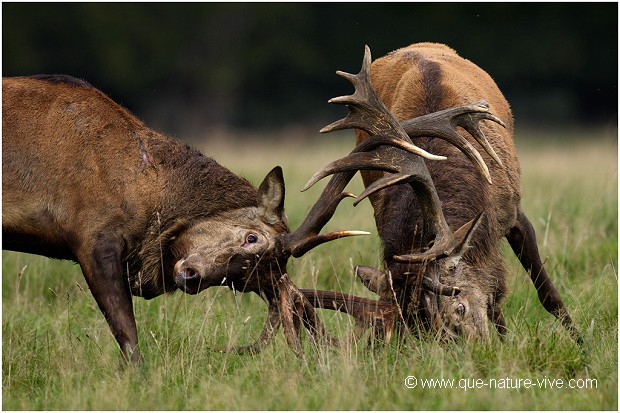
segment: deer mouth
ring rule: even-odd
[[[174,281],[177,287],[186,293],[193,295],[213,286],[227,286],[232,289],[236,289],[240,291],[244,290],[244,280],[249,264],[246,259],[241,262],[237,262],[237,260],[231,260],[224,265],[211,267],[190,258],[181,260],[176,264],[173,272],[174,276]]]

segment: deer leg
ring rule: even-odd
[[[142,360],[138,348],[137,329],[133,309],[131,292],[127,280],[124,280],[121,262],[121,249],[118,244],[110,240],[98,241],[86,259],[80,259],[80,264],[86,280],[91,292],[108,323],[113,334],[119,345],[123,357],[126,362],[137,364]]]
[[[538,293],[539,300],[546,310],[560,320],[570,333],[572,337],[581,342],[580,335],[569,314],[561,298],[559,293],[552,283],[541,261],[537,245],[535,231],[530,221],[523,212],[519,210],[515,226],[511,228],[506,237],[511,247],[525,269],[529,274],[532,281]]]

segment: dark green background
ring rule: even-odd
[[[547,126],[617,122],[618,3],[216,3],[2,3],[3,76],[43,73],[67,73],[87,80],[158,129],[181,135],[199,134],[210,125],[267,130],[293,124],[318,128],[340,116],[344,112],[325,103],[329,98],[350,92],[350,86],[333,73],[337,70],[358,72],[365,43],[371,47],[374,59],[413,42],[430,41],[446,43],[490,73],[513,106],[517,123]]]

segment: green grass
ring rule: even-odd
[[[178,293],[148,301],[138,298],[134,300],[141,349],[146,363],[139,369],[122,369],[116,344],[85,283],[77,264],[3,251],[2,270],[2,408],[8,410],[295,410],[456,410],[618,410],[617,201],[617,143],[615,130],[556,136],[535,133],[517,137],[523,173],[524,208],[537,230],[541,252],[552,278],[585,337],[583,350],[573,343],[556,320],[542,309],[530,280],[504,244],[510,275],[510,292],[503,306],[510,332],[503,343],[494,335],[489,343],[445,343],[411,337],[372,351],[363,343],[346,343],[339,348],[315,347],[305,340],[305,357],[297,358],[288,348],[281,332],[265,351],[257,356],[215,353],[208,348],[232,342],[242,345],[258,337],[267,311],[260,298],[215,287],[194,297]],[[302,194],[298,191],[315,170],[351,149],[352,136],[315,136],[312,141],[286,139],[268,144],[258,138],[242,144],[216,144],[203,148],[220,162],[257,184],[276,163],[283,166],[288,191],[286,204],[292,228],[297,227],[324,184]],[[336,289],[372,297],[353,276],[354,264],[380,265],[380,250],[369,203],[365,202],[354,208],[346,200],[328,227],[373,231],[373,236],[343,240],[324,246],[289,264],[290,276],[298,286]],[[517,380],[564,380],[564,386],[595,380],[590,389],[547,388],[492,388],[483,385],[493,379],[515,384]],[[352,329],[348,317],[328,312],[320,314],[331,333],[341,337]],[[422,379],[454,379],[454,389],[423,388]],[[411,389],[404,386],[406,376],[417,376],[418,387]],[[480,388],[457,388],[479,379]],[[360,193],[361,183],[357,177],[350,190]]]

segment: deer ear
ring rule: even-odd
[[[363,266],[360,265],[355,267],[355,273],[366,287],[371,291],[383,298],[392,299],[392,288],[390,285],[389,275],[386,271],[382,271],[373,267]]]
[[[260,185],[258,191],[258,202],[259,212],[263,220],[269,224],[275,224],[279,222],[285,222],[286,218],[284,212],[284,208],[285,188],[283,175],[281,167],[277,166],[269,172]]]

